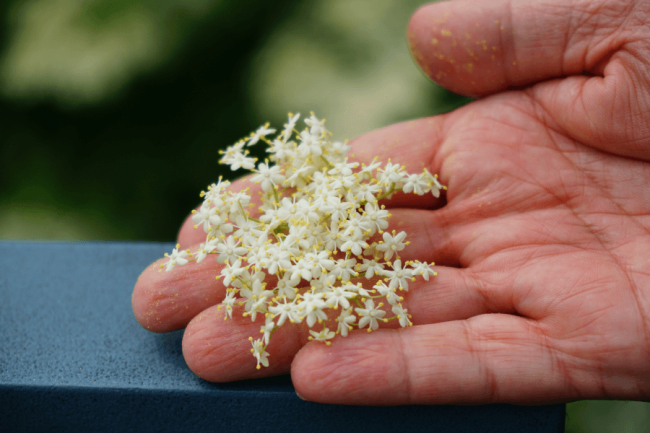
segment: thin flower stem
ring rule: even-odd
[[[273,193],[275,198],[276,203],[278,203],[280,202],[278,196],[278,194],[276,188],[274,184],[272,184]]]
[[[402,188],[395,188],[395,184],[393,183],[392,183],[390,188],[389,191],[384,194],[381,195],[376,198],[377,200],[378,201],[389,196],[394,193],[402,190]]]
[[[329,169],[333,169],[334,167],[327,159],[326,157],[321,154],[320,157],[323,162],[327,165]]]
[[[243,286],[249,288],[248,284],[240,277],[238,276],[234,277],[241,282]]]
[[[258,219],[251,217],[249,213],[247,214],[240,202],[238,202],[238,205],[241,210],[243,215],[247,218],[253,221],[259,223],[257,224],[262,223]]]

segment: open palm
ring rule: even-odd
[[[290,372],[297,391],[306,399],[331,403],[374,404],[511,402],[518,403],[546,403],[588,398],[648,399],[650,395],[650,168],[650,87],[646,73],[650,64],[650,32],[644,24],[633,27],[643,12],[649,21],[648,2],[612,2],[598,8],[597,2],[544,4],[512,1],[481,6],[456,1],[421,8],[411,21],[409,39],[416,59],[427,73],[453,91],[485,97],[447,115],[398,124],[355,139],[351,153],[360,161],[393,159],[414,173],[426,167],[448,186],[445,202],[397,194],[389,203],[393,227],[407,232],[412,243],[402,257],[436,262],[437,278],[418,282],[403,297],[416,327],[357,333],[335,340],[331,346],[308,342],[305,326],[281,327],[269,347],[271,367],[258,371],[249,352],[248,336],[258,334],[260,325],[245,318],[225,321],[217,306],[226,291],[214,278],[217,263],[187,266],[165,274],[150,266],[137,283],[133,296],[135,317],[149,330],[163,332],[187,326],[182,347],[190,369],[207,380],[226,381]],[[199,244],[205,237],[186,222],[178,238],[183,247]],[[541,41],[542,33],[565,37]],[[249,186],[244,179],[232,188]],[[502,91],[517,86],[522,90]]]

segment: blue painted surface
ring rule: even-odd
[[[230,432],[299,431],[320,432],[353,431],[478,432],[562,432],[564,424],[564,405],[529,407],[502,405],[476,406],[407,406],[386,408],[330,406],[304,402],[297,397],[288,376],[227,384],[212,384],[199,379],[186,367],[181,350],[182,331],[162,335],[149,333],[137,324],[131,311],[131,291],[142,269],[171,249],[173,244],[145,243],[62,243],[0,242],[0,431],[147,431],[194,432],[209,431]]]

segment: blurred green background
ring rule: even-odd
[[[336,138],[350,138],[392,123],[451,110],[469,101],[435,86],[421,74],[408,53],[404,30],[411,14],[424,0],[33,0],[0,1],[0,18],[4,24],[0,39],[0,239],[119,240],[173,241],[181,221],[199,201],[198,192],[221,175],[232,179],[232,174],[217,167],[218,152],[266,121],[281,126],[288,111],[313,112],[326,119]],[[579,402],[568,405],[567,432],[650,432],[650,405],[636,402]]]

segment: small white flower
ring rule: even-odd
[[[401,264],[401,260],[396,260],[393,264],[393,270],[384,270],[380,273],[385,276],[389,278],[390,282],[389,287],[392,289],[399,287],[405,289],[403,290],[408,290],[408,280],[413,277],[413,270],[406,268],[402,269]]]
[[[297,278],[301,278],[309,282],[312,278],[312,271],[314,267],[312,262],[302,257],[292,268],[291,279],[293,280]]]
[[[363,264],[359,264],[357,267],[358,271],[365,272],[365,277],[368,279],[372,278],[375,274],[379,274],[383,270],[383,266],[374,260],[363,259]]]
[[[228,159],[225,163],[231,166],[231,170],[234,171],[238,170],[239,168],[243,168],[248,170],[252,170],[255,166],[256,159],[247,156],[241,153],[236,153],[233,157]]]
[[[326,307],[326,303],[323,301],[324,293],[304,293],[302,302],[300,302],[299,307],[302,311],[301,312],[302,317],[306,319],[307,325],[311,327],[319,320],[327,320],[327,315],[322,309]]]
[[[231,193],[230,197],[225,200],[229,206],[229,212],[231,219],[236,219],[240,216],[245,216],[243,210],[249,205],[251,198],[249,195],[241,191],[236,193]]]
[[[352,315],[352,308],[344,309],[341,313],[336,320],[338,323],[338,327],[337,331],[343,336],[346,337],[348,334],[348,332],[351,328],[351,324],[356,321],[356,316]]]
[[[413,273],[421,275],[427,282],[430,276],[435,276],[438,274],[429,266],[433,266],[433,264],[428,264],[425,262],[416,261],[411,263],[413,269]]]
[[[328,171],[328,174],[333,175],[338,175],[349,176],[353,174],[353,170],[359,166],[359,164],[355,162],[353,163],[347,163],[347,161],[335,164],[333,168]]]
[[[237,229],[233,234],[235,237],[240,238],[246,243],[249,239],[253,239],[260,236],[263,232],[258,229],[259,224],[240,215],[235,219],[235,225]]]
[[[227,263],[226,266],[222,269],[221,274],[224,278],[223,284],[226,286],[230,285],[233,279],[234,279],[243,273],[244,269],[241,266],[241,261],[237,260],[234,264]]]
[[[307,131],[303,131],[299,137],[300,143],[298,146],[298,150],[303,157],[307,157],[311,154],[315,157],[321,156],[322,152],[322,144],[318,135],[314,135]]]
[[[403,178],[405,174],[401,166],[388,162],[383,170],[381,169],[377,170],[381,173],[379,180],[383,185],[388,186],[391,184],[399,184]]]
[[[202,225],[205,232],[209,232],[212,226],[220,226],[223,221],[221,216],[219,213],[217,208],[213,208],[210,203],[204,202],[201,207],[198,211],[193,211],[192,221],[197,225]]]
[[[265,192],[270,191],[274,187],[282,183],[286,178],[281,174],[279,166],[275,166],[269,167],[267,163],[260,163],[257,170],[258,174],[250,179],[256,183],[261,183],[262,190]]]
[[[382,191],[382,187],[377,184],[366,183],[362,183],[350,192],[355,196],[356,196],[358,201],[364,200],[370,203],[376,201],[376,195]]]
[[[331,331],[330,332],[328,328],[325,328],[319,332],[316,332],[311,330],[309,331],[312,336],[311,338],[312,338],[317,341],[321,341],[329,343],[331,342],[327,341],[328,340],[334,338],[335,334],[335,332]]]
[[[266,283],[262,283],[260,279],[255,279],[250,287],[245,287],[240,290],[240,295],[247,299],[244,307],[247,312],[253,312],[253,318],[255,313],[262,310],[263,305],[259,302],[265,303],[267,298],[273,297],[273,292],[269,290],[265,290]]]
[[[258,128],[255,132],[251,134],[250,138],[248,140],[247,147],[249,147],[257,143],[260,139],[265,137],[265,136],[273,133],[277,130],[270,128],[268,128],[269,124],[268,123]]]
[[[372,178],[372,172],[377,169],[381,166],[381,162],[378,162],[376,157],[369,165],[362,164],[362,167],[359,173],[362,177],[363,178]]]
[[[235,241],[233,237],[229,236],[225,242],[216,244],[216,248],[219,253],[217,260],[218,263],[222,264],[228,261],[233,262],[237,260],[248,252],[247,248],[237,246],[239,243]]]
[[[298,305],[294,302],[287,303],[287,299],[285,297],[282,304],[278,303],[275,305],[269,307],[269,312],[273,314],[274,318],[279,316],[277,323],[277,326],[282,326],[287,319],[289,319],[291,323],[300,323],[301,321],[298,310]]]
[[[331,215],[332,222],[338,222],[339,220],[346,219],[348,214],[348,211],[354,207],[353,203],[342,201],[340,197],[328,197],[325,205],[321,206],[320,211],[324,212]]]
[[[384,260],[390,260],[393,255],[405,248],[406,244],[402,242],[406,237],[406,232],[403,231],[398,234],[394,234],[392,235],[386,232],[383,233],[383,243],[378,244],[375,248],[379,251],[384,251]]]
[[[270,341],[271,334],[275,327],[275,324],[272,317],[267,317],[265,321],[265,326],[264,324],[261,328],[261,333],[263,333],[263,340],[266,345],[268,345]]]
[[[427,180],[423,174],[412,174],[408,175],[404,182],[403,189],[402,187],[403,192],[408,193],[414,192],[418,195],[423,195],[428,185]]]
[[[311,116],[303,121],[310,127],[310,133],[314,135],[319,136],[327,132],[324,127],[325,120],[319,120],[314,114],[310,112]]]
[[[295,114],[297,115],[292,115],[292,113],[289,113],[288,118],[288,122],[284,125],[283,134],[283,141],[287,141],[291,136],[297,122],[300,116],[300,113]]]
[[[171,271],[176,265],[180,266],[184,265],[188,263],[187,257],[189,255],[187,251],[183,250],[179,251],[180,245],[177,244],[176,249],[175,247],[170,255],[165,254],[170,259],[165,263],[166,267],[166,271]]]
[[[358,276],[358,273],[353,269],[357,263],[355,259],[340,259],[335,261],[335,264],[331,272],[335,277],[340,278],[344,282],[349,281],[352,276]]]
[[[369,299],[365,303],[365,308],[355,308],[356,313],[361,317],[359,321],[359,328],[363,328],[367,325],[370,325],[370,329],[375,330],[379,327],[377,320],[382,318],[385,316],[386,312],[380,309],[379,306],[375,307],[373,300]]]
[[[383,209],[383,206],[381,209],[376,205],[368,202],[365,206],[365,215],[370,223],[372,229],[371,234],[374,234],[377,230],[381,231],[385,230],[388,226],[387,220],[389,216],[388,211]]]
[[[342,156],[342,157],[345,156],[350,149],[350,146],[345,143],[346,142],[340,141],[336,141],[332,142],[329,149],[330,153]]]
[[[353,211],[348,217],[348,219],[342,222],[341,225],[344,229],[343,236],[350,236],[361,237],[371,232],[371,227],[369,219]]]
[[[350,307],[349,301],[348,300],[356,297],[357,293],[353,291],[348,291],[346,286],[338,286],[329,291],[325,295],[327,305],[331,308],[337,308],[339,304],[346,309]]]
[[[344,242],[339,249],[344,252],[351,251],[353,255],[359,256],[363,253],[363,249],[368,247],[368,244],[361,235],[354,235],[350,236],[343,237]]]
[[[395,288],[391,288],[387,286],[382,282],[378,282],[373,288],[381,295],[385,297],[389,304],[394,305],[401,301],[401,297],[397,296],[395,293]]]
[[[218,242],[218,239],[214,238],[216,239],[212,239],[208,240],[204,245],[204,243],[200,244],[199,252],[198,250],[197,252],[197,263],[199,263],[203,261],[207,255],[215,249]]]
[[[336,263],[330,257],[329,253],[326,251],[321,251],[317,253],[308,253],[306,256],[307,259],[311,261],[313,268],[312,273],[316,278],[320,277],[320,273],[332,270]]]
[[[425,169],[424,175],[427,180],[428,180],[432,195],[437,198],[440,196],[440,191],[444,188],[440,183],[437,178],[437,175],[432,175],[426,170]]]
[[[226,313],[228,317],[232,319],[232,314],[233,306],[236,301],[236,297],[235,299],[236,294],[235,289],[228,289],[226,296],[222,302],[220,303],[226,307]]]
[[[399,321],[400,325],[400,326],[405,327],[409,326],[411,323],[408,316],[407,309],[405,309],[399,304],[392,306],[392,311],[397,317]]]
[[[295,187],[306,182],[302,178],[311,168],[305,163],[298,168],[294,168],[289,177],[288,176],[284,183],[291,187]]]
[[[260,339],[252,341],[252,338],[251,340],[253,347],[251,350],[257,361],[257,369],[260,369],[260,364],[264,366],[264,367],[268,367],[269,363],[268,358],[269,353],[264,350],[263,341]]]
[[[289,273],[284,273],[283,277],[279,279],[277,283],[276,288],[278,290],[277,295],[281,297],[286,297],[292,301],[296,296],[296,291],[295,286],[300,282],[300,278],[291,281]]]

